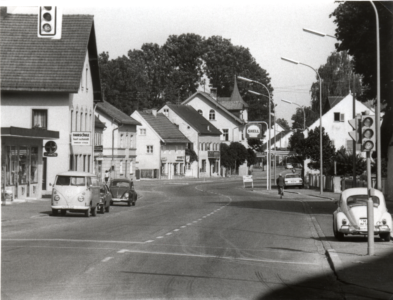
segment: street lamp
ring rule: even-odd
[[[301,108],[302,108],[304,116],[304,131],[306,128],[306,117],[305,113],[304,106],[302,106],[294,102],[289,101],[284,99],[281,99],[281,101],[291,104],[293,104],[299,106]]]
[[[249,82],[254,82],[259,84],[263,86],[267,91],[269,96],[268,95],[269,105],[269,119],[268,138],[268,151],[267,168],[268,166],[267,175],[268,179],[267,188],[269,191],[271,188],[271,148],[270,150],[271,140],[270,142],[271,136],[270,132],[271,124],[270,105],[270,93],[266,86],[259,82],[246,78],[239,76],[236,78]],[[266,96],[262,94],[251,90],[249,90],[247,91],[250,92],[250,93],[261,96]]]
[[[280,58],[283,60],[298,65],[298,64],[306,66],[314,70],[317,75],[319,79],[320,91],[320,194],[323,194],[323,155],[322,128],[322,80],[317,70],[310,66],[306,64],[287,58],[283,57]]]
[[[329,37],[336,38],[336,37],[331,35],[320,32],[313,30],[305,28],[303,28],[303,31],[317,35],[323,37],[327,36]]]

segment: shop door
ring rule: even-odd
[[[42,172],[42,190],[46,190],[47,173],[47,159],[48,158],[44,157],[42,159],[42,167],[43,165]]]

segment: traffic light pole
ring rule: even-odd
[[[367,217],[368,239],[368,249],[367,253],[371,256],[374,255],[374,213],[373,202],[371,194],[371,162],[370,155],[371,157],[371,151],[367,152],[367,189],[368,193],[367,208]]]

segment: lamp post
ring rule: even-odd
[[[281,57],[282,60],[298,65],[298,64],[306,66],[314,70],[317,75],[319,79],[320,89],[320,194],[323,194],[323,153],[322,124],[322,80],[317,70],[310,66],[306,64],[283,57]]]
[[[257,83],[261,85],[267,90],[269,97],[269,119],[268,138],[268,145],[267,150],[268,154],[267,163],[268,170],[267,171],[267,179],[268,177],[267,189],[270,190],[271,188],[271,145],[271,140],[270,142],[271,137],[270,132],[271,124],[270,105],[270,93],[266,86],[261,83],[239,76],[238,75],[238,79],[243,80],[249,82],[253,82]],[[257,92],[249,90],[248,92],[249,92],[256,95],[262,96],[264,95]]]
[[[293,104],[299,106],[301,108],[302,108],[304,116],[304,126],[303,128],[305,131],[306,127],[306,117],[305,113],[304,106],[302,106],[294,102],[289,101],[284,99],[281,99],[281,101],[291,104]]]

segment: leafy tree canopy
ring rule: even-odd
[[[247,161],[247,165],[249,168],[252,164],[253,165],[257,163],[257,158],[256,154],[252,149],[248,148],[246,149],[247,151],[247,158],[246,156]]]
[[[319,111],[318,113],[314,111],[311,107],[304,107],[304,113],[302,108],[297,108],[295,114],[293,114],[291,119],[293,120],[292,127],[294,129],[303,129],[304,127],[304,115],[305,113],[306,123],[306,128],[313,124],[315,121],[319,119]]]

